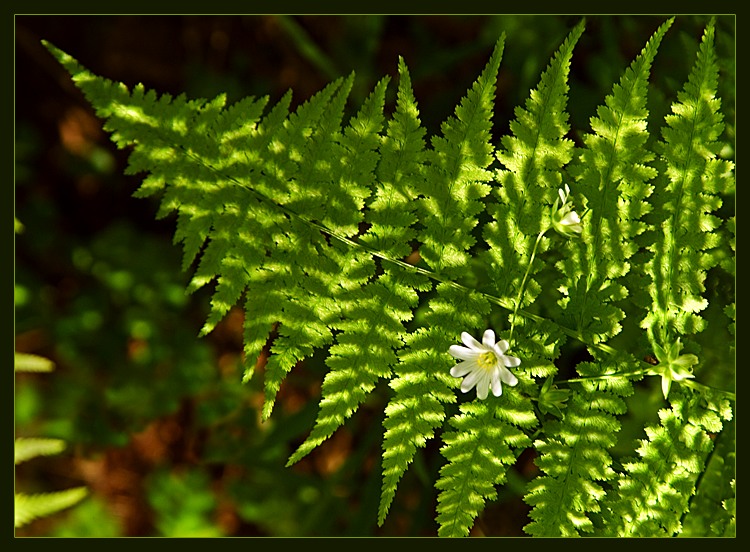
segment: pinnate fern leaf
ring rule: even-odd
[[[569,168],[573,195],[587,211],[580,240],[570,246],[570,254],[560,262],[560,271],[567,276],[582,273],[586,277],[560,283],[565,297],[561,302],[567,324],[579,331],[585,343],[603,341],[619,332],[624,314],[617,304],[629,294],[622,281],[630,268],[630,260],[638,248],[636,238],[647,228],[641,219],[648,209],[646,199],[651,193],[649,181],[657,175],[650,163],[655,156],[647,148],[648,133],[646,124],[648,113],[646,105],[650,69],[662,39],[672,23],[671,19],[660,26],[621,78],[591,121],[592,132],[583,138],[585,145]]]
[[[438,535],[451,537],[466,536],[473,525],[475,517],[482,509],[486,500],[496,498],[496,486],[505,482],[507,466],[512,465],[522,450],[531,445],[531,441],[525,432],[537,425],[537,420],[529,400],[515,395],[499,398],[491,398],[487,401],[475,401],[461,405],[459,414],[449,419],[452,430],[445,435],[441,452],[448,461],[441,469],[436,487],[439,491],[437,511]]]
[[[455,115],[442,125],[443,136],[433,138],[432,147],[425,152],[426,162],[424,179],[416,191],[420,193],[419,214],[424,227],[418,235],[421,258],[433,272],[445,277],[459,277],[470,258],[468,251],[475,243],[472,231],[483,208],[481,198],[487,195],[491,176],[487,168],[491,164],[490,121],[498,72],[504,45],[503,36],[498,42],[485,69],[456,109]],[[398,483],[418,448],[422,447],[444,420],[444,404],[455,402],[455,383],[448,373],[451,363],[447,350],[463,330],[482,327],[482,317],[490,311],[490,305],[475,293],[466,293],[447,283],[440,283],[435,290],[435,295],[428,303],[422,326],[408,336],[391,384],[394,394],[386,409],[383,461],[383,480],[378,522],[383,523]]]
[[[626,357],[595,363],[581,363],[577,368],[579,374],[590,380],[575,384],[561,420],[551,420],[544,424],[542,437],[534,443],[540,455],[535,464],[546,474],[531,481],[525,501],[534,507],[529,515],[533,521],[523,529],[532,536],[553,537],[571,537],[594,531],[591,514],[600,511],[600,502],[607,493],[602,483],[615,478],[611,457],[607,450],[615,445],[620,425],[617,417],[627,410],[623,399],[634,392],[629,379],[614,374],[631,372],[635,360]]]
[[[390,379],[392,368],[398,361],[395,351],[403,346],[406,333],[403,324],[411,319],[418,300],[416,290],[426,288],[425,278],[386,266],[382,275],[369,282],[373,270],[364,270],[358,279],[352,272],[353,267],[366,267],[370,262],[370,256],[353,249],[342,265],[350,269],[342,280],[360,284],[342,292],[336,300],[345,316],[334,325],[340,332],[326,362],[330,369],[323,382],[320,410],[316,424],[308,438],[290,458],[289,464],[296,462],[330,436],[358,407],[381,378]],[[355,119],[350,128],[353,134],[369,128],[370,154],[380,153],[380,162],[377,168],[378,182],[367,215],[368,229],[360,237],[360,241],[371,249],[394,258],[404,257],[411,252],[409,243],[415,233],[411,226],[416,220],[413,210],[415,195],[414,182],[420,178],[419,169],[424,146],[423,135],[411,88],[411,81],[405,64],[402,59],[399,65],[400,80],[396,112],[382,141],[373,138],[380,129],[386,81],[382,81],[369,101],[365,103],[362,112],[373,111],[372,115]],[[370,103],[379,105],[377,110],[369,108]],[[363,152],[357,151],[356,159],[361,160]],[[377,156],[372,155],[374,171]],[[349,163],[356,165],[354,157]],[[377,117],[377,125],[371,123]],[[385,311],[382,305],[390,305]]]
[[[45,456],[58,454],[65,450],[66,444],[63,440],[51,438],[26,438],[20,437],[15,439],[14,448],[15,464],[21,463],[38,456]]]
[[[567,136],[569,128],[566,108],[568,87],[567,82],[573,50],[585,27],[582,20],[571,32],[542,75],[539,84],[527,100],[525,109],[518,106],[515,111],[516,118],[510,125],[511,135],[502,136],[501,145],[496,154],[504,169],[497,171],[495,178],[500,185],[493,187],[493,195],[498,201],[487,206],[492,219],[483,229],[483,237],[488,246],[488,264],[491,268],[493,291],[500,297],[511,303],[515,301],[538,234],[550,222],[546,212],[556,197],[562,180],[561,169],[572,159],[573,143]],[[538,260],[531,266],[531,275],[517,307],[522,308],[533,302],[541,289],[532,276],[544,268],[544,260]],[[540,252],[546,249],[546,239],[541,245]]]
[[[158,95],[139,85],[132,89],[93,75],[66,54],[48,44],[103,120],[116,145],[131,149],[127,173],[146,175],[136,196],[161,196],[158,217],[176,213],[175,241],[183,246],[183,268],[195,270],[188,290],[215,286],[203,334],[212,331],[236,304],[244,303],[245,382],[264,348],[272,352],[263,367],[266,419],[289,371],[316,351],[326,351],[326,368],[316,425],[287,462],[293,465],[327,439],[356,412],[381,381],[392,394],[385,409],[381,493],[377,522],[383,523],[404,474],[417,453],[447,420],[440,451],[445,460],[436,484],[438,533],[443,536],[467,535],[520,453],[533,445],[541,473],[529,483],[525,500],[532,508],[527,533],[540,536],[671,535],[708,525],[714,535],[734,533],[735,495],[726,466],[733,465],[732,409],[726,398],[683,376],[669,395],[670,367],[697,358],[698,345],[688,337],[704,329],[706,271],[718,265],[734,276],[734,217],[717,218],[722,200],[734,193],[733,163],[720,159],[722,120],[716,92],[718,67],[713,49],[714,23],[707,26],[695,65],[654,147],[646,124],[648,83],[657,50],[673,19],[660,26],[599,108],[579,149],[568,135],[568,80],[573,50],[584,30],[583,21],[569,33],[495,151],[490,131],[497,78],[505,37],[500,38],[485,68],[437,135],[427,140],[404,59],[399,60],[397,105],[391,117],[383,114],[389,77],[380,81],[352,117],[346,120],[353,75],[335,80],[291,112],[291,93],[272,106],[267,98],[246,98],[228,107],[222,95],[210,101]],[[458,402],[449,349],[463,331],[478,334],[491,325],[506,337],[522,363],[515,371],[519,383],[499,397]],[[661,374],[668,405],[621,465],[611,457],[633,381],[647,374]],[[661,365],[653,367],[635,359],[645,351],[618,352],[612,345],[620,336],[629,294],[647,313],[641,324]],[[569,337],[582,343],[594,360],[577,364],[578,376],[565,389],[546,396],[559,373],[555,360]],[[567,186],[581,222],[580,236],[564,240],[550,232],[558,190]],[[724,308],[734,333],[734,303]],[[484,277],[471,289],[475,267]],[[694,509],[715,502],[705,516]]]
[[[646,439],[641,440],[637,452],[639,457],[624,462],[625,471],[617,479],[616,492],[610,493],[605,503],[603,524],[600,534],[608,536],[672,536],[682,531],[681,519],[688,510],[690,497],[694,494],[698,478],[705,468],[705,463],[714,445],[710,436],[721,431],[724,421],[731,419],[732,413],[726,400],[681,387],[670,394],[671,408],[659,410],[659,424],[646,427]]]
[[[714,232],[721,222],[713,213],[721,206],[720,193],[732,192],[734,186],[732,162],[716,158],[723,144],[718,140],[723,129],[720,101],[717,97],[718,65],[714,48],[714,24],[712,20],[705,30],[695,64],[684,87],[666,120],[657,149],[664,164],[651,202],[660,216],[656,217],[653,244],[648,248],[652,256],[644,269],[651,279],[649,288],[652,306],[642,323],[654,347],[667,348],[677,336],[697,333],[704,329],[705,321],[699,314],[708,304],[703,296],[706,271],[718,263],[719,232]]]
[[[82,500],[88,493],[87,487],[76,487],[60,491],[35,494],[16,493],[14,503],[15,527],[18,528],[28,524],[38,518],[48,516],[74,505]]]

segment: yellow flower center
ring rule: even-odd
[[[483,369],[488,370],[494,368],[497,362],[497,358],[494,352],[488,351],[478,356],[477,360],[477,364]]]

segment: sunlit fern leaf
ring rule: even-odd
[[[733,163],[719,159],[721,126],[712,49],[713,22],[706,30],[694,71],[667,121],[657,161],[648,149],[646,98],[651,63],[671,20],[660,27],[599,109],[581,149],[575,151],[568,123],[568,75],[574,47],[583,33],[583,21],[569,33],[494,153],[491,129],[496,81],[505,38],[499,40],[486,67],[437,135],[426,140],[405,62],[400,59],[397,105],[392,115],[384,115],[388,78],[381,80],[362,104],[347,106],[354,76],[335,80],[290,113],[291,93],[272,105],[267,98],[247,98],[227,107],[223,95],[210,101],[158,95],[139,86],[131,89],[91,74],[66,54],[48,45],[92,104],[118,147],[130,149],[127,173],[145,175],[136,196],[160,196],[159,216],[176,214],[175,242],[183,246],[183,268],[194,271],[189,290],[215,285],[203,334],[211,331],[237,303],[244,302],[245,381],[251,378],[256,364],[263,367],[265,400],[261,415],[267,419],[291,368],[316,353],[326,364],[317,419],[308,437],[289,458],[290,465],[315,449],[355,413],[384,379],[391,394],[385,410],[381,494],[377,520],[382,526],[399,483],[419,449],[440,432],[445,460],[437,484],[439,534],[467,535],[523,447],[535,446],[542,474],[530,482],[526,499],[533,507],[527,531],[535,535],[650,535],[679,533],[682,515],[716,534],[732,534],[735,521],[735,489],[706,466],[714,433],[724,438],[723,422],[733,416],[730,402],[709,395],[702,376],[676,384],[658,423],[647,426],[645,438],[621,467],[610,458],[633,379],[665,368],[636,361],[643,351],[618,354],[613,347],[638,341],[634,325],[620,332],[627,297],[642,288],[637,305],[651,311],[643,322],[654,348],[701,329],[705,272],[718,264],[734,276],[734,219],[717,208],[734,195]],[[492,326],[523,362],[515,371],[520,383],[485,401],[464,402],[441,433],[460,383],[448,373],[455,361],[447,352],[465,330],[475,335]],[[580,340],[595,361],[578,363],[579,376],[547,411],[543,394],[546,384],[562,385],[555,362],[568,338]],[[583,227],[582,236],[570,240],[549,232],[551,207],[566,183]],[[711,515],[693,511],[686,499],[697,488],[697,508],[715,478],[723,487]],[[734,332],[735,307],[722,303]],[[698,343],[684,341],[692,354]],[[345,121],[349,106],[357,114]]]
[[[532,536],[553,537],[573,537],[592,532],[595,527],[589,515],[600,510],[600,502],[607,493],[602,483],[613,478],[612,459],[608,451],[616,442],[620,424],[617,418],[627,410],[623,398],[633,393],[629,378],[613,375],[633,371],[634,359],[625,356],[620,359],[609,359],[603,362],[578,364],[577,369],[582,378],[600,378],[608,373],[612,376],[575,383],[560,420],[551,420],[544,423],[542,436],[533,444],[540,455],[534,462],[546,474],[531,481],[525,501],[534,507],[529,515],[533,521],[523,529]]]
[[[722,205],[718,194],[734,190],[733,162],[716,158],[723,145],[719,140],[723,127],[720,101],[717,97],[718,66],[714,49],[714,24],[713,19],[705,30],[696,61],[684,86],[662,130],[662,140],[656,146],[663,162],[663,167],[651,201],[654,207],[654,237],[649,248],[651,257],[644,270],[652,280],[649,287],[652,305],[642,323],[654,347],[669,347],[678,336],[696,333],[704,330],[705,322],[700,313],[708,304],[703,296],[706,271],[719,263],[719,233],[715,231],[721,222],[713,213]]]
[[[66,444],[64,440],[49,438],[24,438],[20,437],[15,439],[14,447],[15,465],[35,457],[40,456],[56,455],[65,450]]]
[[[47,358],[32,354],[16,352],[14,356],[14,372],[50,372],[54,370],[55,366],[53,361]]]
[[[418,235],[421,258],[431,270],[441,275],[454,278],[461,275],[470,259],[469,250],[475,242],[472,232],[484,207],[481,200],[489,191],[490,174],[487,169],[491,162],[490,126],[498,72],[504,45],[504,35],[497,43],[488,63],[480,76],[456,109],[455,116],[442,123],[442,135],[431,140],[433,148],[427,151],[424,177],[414,191],[422,196],[418,213],[423,226]],[[382,525],[395,493],[398,482],[412,460],[417,447],[422,447],[444,420],[444,402],[455,402],[455,383],[448,373],[452,361],[447,351],[463,331],[480,327],[491,306],[477,294],[462,292],[449,284],[441,283],[435,288],[435,295],[429,302],[422,326],[407,337],[391,385],[394,395],[386,408],[385,429],[383,448],[383,480],[378,520]]]
[[[734,480],[736,469],[735,422],[728,423],[714,441],[715,445],[706,466],[704,474],[700,479],[694,496],[690,499],[690,509],[683,521],[683,529],[681,536],[693,537],[714,536],[734,536],[735,514],[731,509],[735,497]]]
[[[522,450],[530,445],[531,441],[525,432],[538,424],[530,400],[512,393],[499,398],[491,397],[485,401],[475,401],[461,405],[460,413],[450,419],[451,430],[443,438],[444,444],[440,451],[448,461],[441,469],[436,487],[439,491],[437,511],[438,535],[451,537],[466,536],[474,523],[474,519],[483,508],[486,500],[494,499],[496,495],[495,486],[505,482],[507,466],[512,465]]]
[[[403,323],[411,319],[418,300],[415,288],[428,290],[429,284],[423,276],[396,271],[385,265],[383,275],[368,283],[373,274],[371,269],[360,270],[372,260],[353,249],[341,263],[346,271],[341,278],[342,289],[337,298],[337,304],[342,314],[342,320],[333,324],[339,332],[326,363],[330,369],[324,379],[319,414],[311,434],[289,459],[289,464],[296,462],[327,438],[353,413],[372,390],[379,379],[390,377],[392,368],[397,362],[396,350],[402,347],[406,332]],[[368,142],[371,153],[380,146],[380,163],[377,169],[378,180],[367,217],[370,226],[360,239],[363,244],[397,259],[411,252],[409,244],[415,233],[411,226],[416,220],[414,213],[414,183],[418,179],[424,143],[408,72],[402,60],[399,65],[400,79],[397,108],[384,139],[380,141],[368,139],[380,130],[386,81],[383,81],[363,107],[363,115],[352,122],[350,134]],[[360,160],[368,151],[353,151],[353,156]],[[379,108],[374,112],[369,104],[376,104]],[[356,166],[355,160],[351,159],[347,166]],[[360,275],[352,274],[359,269]]]
[[[15,527],[18,528],[28,524],[36,519],[54,514],[79,502],[88,494],[88,490],[84,487],[78,487],[60,491],[35,494],[16,493],[14,502],[15,510]]]
[[[567,276],[561,284],[565,297],[560,303],[564,310],[564,321],[581,333],[585,342],[603,341],[618,333],[624,314],[617,304],[628,295],[622,279],[630,270],[630,259],[637,250],[636,237],[645,231],[645,224],[641,219],[649,207],[645,200],[651,193],[649,182],[657,173],[649,164],[655,156],[645,147],[649,136],[646,123],[648,114],[646,107],[650,70],[659,45],[674,19],[670,19],[660,26],[606,98],[605,103],[597,109],[598,116],[591,119],[592,132],[583,138],[585,146],[568,169],[573,178],[570,184],[576,204],[588,210],[583,222],[581,239],[570,245],[570,253],[560,263],[560,271]],[[584,277],[573,276],[582,273]]]
[[[641,440],[637,449],[638,457],[623,461],[624,472],[617,477],[615,490],[609,493],[603,504],[602,526],[598,534],[602,536],[627,536],[640,537],[673,536],[682,531],[681,519],[689,509],[689,501],[704,470],[706,461],[714,445],[710,435],[722,430],[723,422],[732,418],[731,409],[720,399],[681,386],[669,395],[671,408],[659,410],[659,424],[646,426],[646,439]]]
[[[584,29],[583,20],[572,31],[555,54],[523,108],[517,107],[515,111],[516,119],[510,123],[511,134],[501,137],[502,146],[495,154],[505,169],[497,172],[496,179],[501,185],[494,187],[493,193],[499,202],[487,205],[492,221],[483,227],[483,237],[489,247],[488,253],[495,292],[502,297],[514,302],[538,234],[549,221],[546,212],[557,196],[561,181],[561,170],[572,158],[573,142],[566,136],[569,130],[567,110],[568,77],[573,50]],[[544,268],[544,260],[538,254],[518,307],[522,308],[533,302],[541,289],[532,276]],[[546,238],[541,244],[540,253],[548,246]]]

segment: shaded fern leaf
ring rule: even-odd
[[[502,136],[501,146],[495,155],[506,169],[497,171],[494,179],[502,185],[493,188],[493,196],[498,202],[488,204],[487,209],[493,220],[483,228],[483,237],[488,246],[487,254],[495,293],[510,302],[515,301],[537,237],[541,230],[549,224],[548,210],[557,196],[562,177],[560,171],[572,158],[573,142],[565,136],[569,129],[566,107],[568,87],[567,82],[573,49],[585,28],[582,20],[571,32],[554,56],[526,103],[525,109],[517,107],[515,111],[516,119],[509,124],[512,135]],[[532,276],[545,268],[544,258],[538,254],[533,264],[525,293],[520,299],[519,309],[531,304],[539,293],[540,286]],[[548,247],[548,239],[540,243],[540,254]]]
[[[543,427],[543,435],[533,444],[540,455],[534,462],[546,474],[531,481],[524,501],[533,506],[530,516],[533,521],[523,528],[529,535],[547,537],[570,537],[592,532],[595,528],[590,515],[600,511],[600,502],[607,492],[601,483],[614,478],[612,459],[607,450],[615,444],[620,426],[618,419],[627,409],[623,398],[633,394],[632,384],[627,377],[616,377],[617,373],[630,373],[635,362],[633,358],[625,356],[619,359],[612,358],[596,363],[580,363],[576,369],[582,377],[601,378],[574,384],[562,419],[547,421]]]
[[[670,393],[671,408],[659,410],[659,424],[646,427],[646,439],[641,439],[637,457],[623,462],[624,471],[616,481],[616,487],[608,496],[603,509],[603,520],[600,534],[604,536],[635,536],[648,537],[677,535],[682,529],[681,517],[688,511],[690,497],[694,494],[697,482],[704,470],[707,458],[713,447],[711,435],[722,431],[723,422],[732,418],[732,411],[727,400],[681,387]]]
[[[581,198],[580,206],[587,209],[580,240],[570,245],[570,254],[559,263],[560,272],[569,276],[559,285],[565,296],[559,303],[563,309],[562,322],[580,332],[585,343],[595,343],[605,340],[620,332],[620,321],[626,316],[616,304],[629,294],[622,279],[630,270],[630,260],[638,248],[636,238],[645,231],[645,224],[641,219],[647,211],[646,199],[652,191],[648,182],[656,176],[656,170],[649,165],[655,156],[645,147],[648,139],[646,102],[650,69],[662,39],[672,23],[672,18],[661,25],[626,71],[597,111],[598,116],[591,119],[592,132],[583,138],[585,146],[568,169],[572,179],[573,196]],[[569,278],[582,273],[585,277]]]
[[[720,233],[716,232],[721,220],[712,214],[722,205],[718,193],[732,192],[734,185],[732,162],[716,158],[723,144],[718,141],[723,129],[720,101],[716,96],[718,77],[718,66],[714,49],[714,20],[706,27],[694,66],[683,89],[678,95],[678,101],[672,105],[672,114],[666,116],[666,125],[662,130],[662,140],[656,146],[664,165],[651,202],[654,208],[654,235],[645,271],[651,280],[649,289],[652,305],[642,323],[654,348],[668,348],[677,336],[697,333],[704,329],[705,321],[699,314],[708,304],[703,296],[706,271],[718,263]]]
[[[466,536],[472,527],[475,518],[483,508],[485,501],[496,497],[495,485],[504,483],[507,466],[512,465],[522,450],[531,445],[531,441],[525,432],[538,424],[530,400],[513,392],[499,398],[491,397],[487,400],[465,403],[460,406],[460,413],[449,420],[453,430],[445,434],[441,454],[449,461],[440,469],[440,477],[435,486],[439,490],[437,511],[438,535],[451,537]]]
[[[427,150],[424,177],[415,191],[422,196],[418,213],[423,226],[417,237],[421,244],[419,252],[422,259],[430,269],[441,277],[458,278],[471,258],[468,251],[475,243],[472,231],[484,206],[480,200],[489,192],[487,167],[491,164],[490,124],[498,71],[504,44],[504,35],[498,42],[485,69],[456,109],[455,116],[441,125],[443,136],[433,138],[432,149]],[[417,447],[422,447],[445,418],[443,403],[455,402],[453,388],[457,384],[448,373],[452,361],[447,349],[465,329],[480,328],[491,306],[478,294],[465,292],[447,283],[440,283],[428,304],[421,327],[408,336],[390,385],[395,393],[386,408],[385,431],[383,446],[383,480],[378,520],[383,523],[401,477],[412,460]]]

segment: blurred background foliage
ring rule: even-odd
[[[75,57],[95,73],[131,86],[139,82],[159,92],[209,98],[225,91],[231,103],[247,95],[269,95],[274,103],[291,87],[297,105],[334,78],[355,71],[357,76],[349,108],[354,110],[380,77],[395,74],[400,54],[410,68],[423,123],[434,134],[481,71],[495,41],[504,30],[507,36],[499,80],[494,126],[495,139],[508,131],[514,107],[523,103],[556,49],[580,17],[576,16],[255,16],[16,16],[15,214],[20,231],[15,242],[15,350],[50,357],[58,367],[52,375],[17,374],[15,382],[15,435],[55,437],[70,444],[65,454],[17,466],[16,488],[27,493],[86,485],[91,495],[78,506],[18,529],[17,536],[217,536],[436,535],[434,481],[441,463],[437,438],[421,451],[404,478],[384,527],[375,526],[380,486],[381,421],[390,390],[382,383],[357,414],[325,444],[290,469],[283,465],[313,426],[325,367],[319,355],[296,367],[282,386],[272,420],[260,424],[262,373],[241,386],[242,312],[233,310],[212,334],[199,340],[211,290],[185,296],[188,275],[180,270],[180,249],[171,243],[174,220],[154,220],[156,203],[131,198],[140,178],[123,175],[127,152],[117,151],[69,77],[39,43],[44,38]],[[573,57],[569,109],[576,142],[589,127],[587,120],[665,17],[645,16],[591,16]],[[679,16],[655,58],[649,107],[653,121],[662,120],[691,66],[707,17]],[[521,499],[527,481],[537,473],[529,450],[509,474],[509,482],[478,519],[473,535],[522,535],[528,509]],[[729,142],[734,140],[734,17],[719,17],[718,47],[723,66],[721,90]],[[623,428],[623,441],[635,438],[644,420],[635,419]],[[648,405],[658,393],[637,394],[635,404]],[[392,109],[396,86],[390,87]]]

